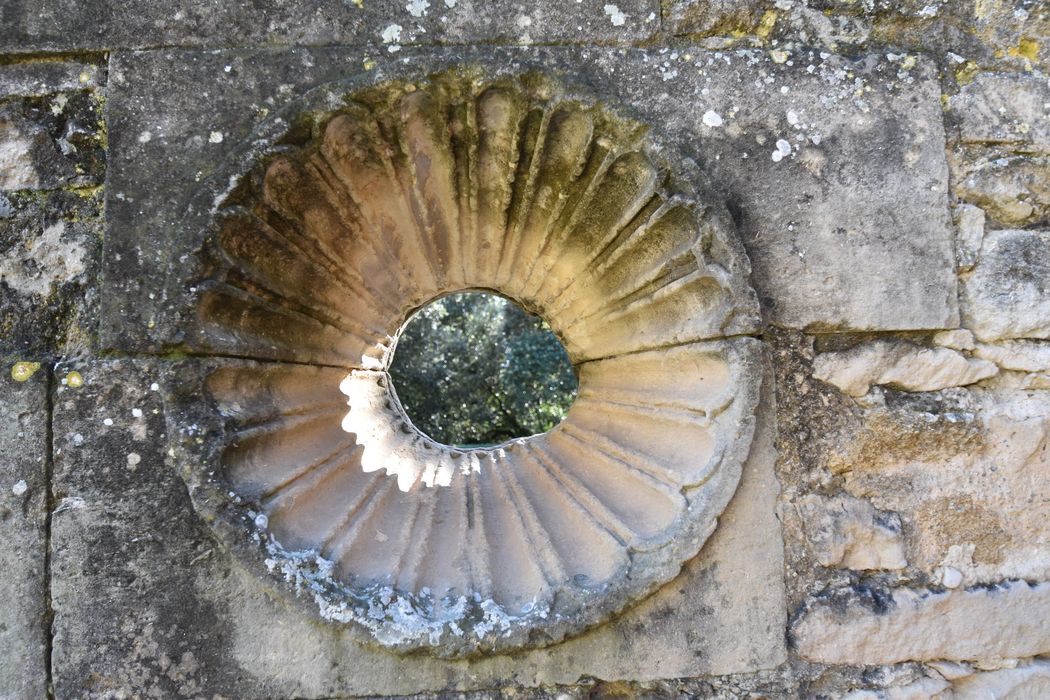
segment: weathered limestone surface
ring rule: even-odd
[[[77,353],[91,347],[97,321],[96,275],[101,246],[102,220],[102,195],[98,188],[105,176],[105,132],[99,88],[104,81],[104,70],[96,64],[45,61],[0,66],[0,356],[15,353],[15,359],[36,359],[40,353]]]
[[[243,570],[209,534],[193,511],[180,478],[163,462],[166,443],[159,395],[149,387],[170,369],[163,361],[97,361],[80,368],[86,382],[82,389],[63,388],[55,395],[56,485],[55,545],[56,685],[58,697],[109,697],[113,694],[183,696],[218,693],[238,697],[329,697],[576,682],[582,676],[637,680],[746,672],[776,666],[785,659],[781,543],[773,505],[777,494],[769,396],[763,403],[756,439],[739,489],[706,547],[674,581],[609,625],[549,649],[470,662],[414,656],[411,664],[397,654],[358,645],[334,627],[318,623],[301,609],[284,605],[250,572]]]
[[[1050,338],[1050,230],[1006,230],[991,232],[985,235],[981,249],[979,262],[962,281],[961,300],[964,324],[979,340],[988,341],[1016,338]]]
[[[975,673],[953,681],[951,690],[940,696],[936,696],[937,700],[982,700],[988,698],[999,700],[1022,700],[1042,698],[1050,696],[1050,662],[1043,660],[1034,660],[1014,667],[980,673]]]
[[[995,224],[995,228],[1010,228],[1050,224],[1050,158],[1016,157],[998,158],[978,163],[954,189],[960,200],[978,205]]]
[[[1050,49],[1038,38],[1050,35],[1050,16],[1040,4],[1023,0],[983,3],[954,0],[933,3],[917,0],[890,3],[802,0],[664,0],[664,15],[666,32],[702,40],[712,48],[770,42],[776,47],[817,46],[825,50],[847,53],[880,44],[894,51],[917,51],[945,57],[950,68],[973,71],[976,66],[998,65],[1020,70],[1050,63]]]
[[[827,498],[811,494],[799,499],[796,506],[809,540],[814,549],[817,560],[822,566],[846,568],[856,570],[881,569],[900,569],[906,567],[900,517],[893,513],[880,512],[868,502],[847,496]]]
[[[105,156],[101,133],[101,105],[97,94],[81,85],[73,89],[66,87],[70,81],[63,75],[48,75],[41,79],[58,79],[58,84],[45,95],[15,96],[5,100],[0,92],[0,190],[45,189],[60,187],[85,187],[101,184],[105,166]],[[0,90],[10,81],[12,90],[19,92],[40,92],[39,86],[27,85],[25,75],[14,76],[0,74]]]
[[[12,353],[17,359],[36,359],[39,353],[54,352],[78,353],[93,345],[98,303],[95,284],[102,241],[102,198],[97,192],[59,190],[44,193],[24,192],[0,194],[0,309],[0,354]]]
[[[792,633],[796,649],[803,658],[820,662],[873,665],[913,660],[978,660],[1035,656],[1050,651],[1050,640],[1045,632],[1050,622],[1050,584],[1029,584],[1025,582],[1010,582],[988,587],[946,592],[912,589],[899,589],[888,592],[840,592],[825,599],[817,599],[793,622]]]
[[[844,696],[841,700],[929,700],[934,697],[943,697],[940,693],[950,689],[950,684],[944,679],[926,676],[905,685],[897,685],[882,689],[874,690],[870,689],[856,690]]]
[[[839,665],[882,665],[928,659],[973,657],[983,669],[995,668],[999,657],[1014,658],[1040,653],[1050,642],[1042,616],[1048,612],[1045,580],[1050,576],[1046,503],[1049,497],[1039,488],[1047,471],[1049,398],[1041,391],[985,387],[1022,370],[1005,369],[1006,365],[1036,366],[1042,343],[992,344],[978,343],[967,330],[935,333],[933,343],[969,357],[991,347],[984,359],[1001,361],[1000,374],[973,387],[930,392],[910,392],[875,387],[857,400],[812,377],[812,361],[822,350],[834,352],[856,340],[829,337],[794,345],[793,334],[774,333],[782,398],[780,417],[780,476],[783,488],[788,594],[793,607],[792,648],[804,658]],[[851,503],[858,513],[874,511],[900,521],[900,545],[905,564],[901,569],[848,571],[823,563],[837,559],[840,550],[829,548],[844,528],[826,514],[839,499]],[[858,697],[935,697],[933,684],[912,678],[890,679],[890,666],[880,666],[878,684],[867,678]],[[1028,647],[1006,648],[1022,639]]]
[[[979,75],[949,99],[949,108],[958,121],[962,140],[966,143],[989,144],[1011,144],[1023,146],[1036,152],[1050,152],[1050,85],[1045,75],[1036,74],[988,73]]]
[[[314,0],[307,4],[116,1],[9,0],[0,12],[0,357],[81,356],[92,348],[103,192],[109,214],[103,346],[123,353],[186,350],[179,332],[194,310],[183,290],[202,277],[194,262],[213,198],[226,193],[229,182],[209,182],[261,124],[317,84],[348,78],[364,83],[486,59],[512,73],[533,68],[575,81],[624,113],[669,133],[710,172],[728,197],[751,256],[767,322],[816,335],[766,328],[775,350],[780,400],[775,421],[766,413],[739,491],[704,550],[675,581],[607,627],[544,651],[471,663],[401,657],[357,644],[292,607],[228,554],[194,512],[181,477],[165,461],[166,431],[154,382],[181,367],[166,360],[65,362],[56,377],[55,636],[55,697],[316,697],[479,688],[582,697],[631,694],[879,699],[1050,697],[1048,661],[1012,656],[1050,653],[1050,535],[1046,479],[1050,405],[1047,159],[1050,155],[1050,8],[1038,1],[652,0],[517,3],[474,0]],[[46,610],[42,588],[45,511],[39,456],[47,449],[44,369],[22,384],[9,382],[10,360],[0,381],[0,697],[46,697]],[[922,349],[893,369],[861,370],[860,383],[819,381],[812,370],[872,342]],[[590,48],[477,48],[487,43],[590,44]],[[774,460],[780,480],[787,562],[781,557]],[[587,680],[605,679],[689,678],[646,686]],[[58,384],[74,366],[89,382],[80,390]],[[794,649],[784,650],[785,606],[793,611]],[[112,145],[116,160],[105,186],[103,154]],[[843,338],[837,331],[916,331]],[[949,179],[954,197],[955,236],[946,212]],[[97,60],[112,55],[113,82]],[[122,54],[121,48],[184,47]],[[520,691],[540,682],[572,686]],[[107,90],[106,128],[98,96]],[[951,178],[943,164],[946,128]]]
[[[926,664],[927,675],[903,684],[895,684],[877,689],[867,689],[857,690],[843,696],[842,700],[1040,700],[1050,694],[1050,664],[1042,659],[1021,661],[1010,659],[982,663],[983,670],[979,670],[974,664],[941,661]]]
[[[223,622],[223,611],[202,592],[222,590],[230,571],[219,563],[221,552],[192,513],[182,480],[165,466],[166,432],[159,392],[150,388],[161,377],[157,362],[120,360],[88,362],[78,367],[85,384],[80,388],[58,385],[54,394],[54,510],[52,527],[54,634],[53,667],[56,698],[148,697],[257,696],[260,692],[229,656],[230,632]]]
[[[1050,497],[1043,478],[1050,466],[1047,444],[1050,439],[1050,398],[1040,391],[976,390],[950,390],[932,394],[890,394],[862,412],[862,422],[847,445],[829,458],[829,467],[844,477],[846,490],[855,497],[868,499],[875,507],[899,513],[905,528],[907,562],[948,585],[990,583],[1009,578],[1044,580],[1050,577],[1050,532],[1046,527]]]
[[[674,65],[678,77],[668,82],[670,99],[681,100],[684,94],[697,104],[692,118],[672,120],[700,142],[701,158],[730,198],[754,271],[754,283],[772,323],[815,331],[872,330],[951,327],[957,323],[951,225],[947,207],[946,168],[938,87],[932,68],[924,62],[910,68],[878,56],[850,60],[802,50],[781,54],[706,54]]]
[[[772,8],[772,3],[759,1],[743,2],[735,2],[731,0],[717,0],[699,3],[695,0],[665,0],[665,21],[673,34],[725,35],[735,32],[744,32],[752,30],[769,32],[770,27],[762,27],[762,20]]]
[[[105,67],[99,64],[58,59],[52,60],[39,59],[31,62],[0,65],[0,93],[6,96],[39,97],[60,92],[98,88],[105,83]]]
[[[991,344],[979,344],[974,349],[974,355],[995,363],[1004,369],[1026,372],[1050,372],[1050,343],[1036,341],[1017,340]]]
[[[0,380],[0,573],[0,698],[37,698],[45,696],[47,684],[47,648],[48,614],[46,556],[47,469],[48,441],[47,369],[39,369],[27,380],[19,383],[12,378],[9,367],[5,365]]]
[[[985,230],[986,220],[985,212],[979,207],[968,204],[960,204],[955,209],[954,214],[956,229],[956,256],[960,270],[968,270],[977,262]]]
[[[864,343],[845,351],[824,353],[817,356],[814,362],[814,377],[836,386],[849,395],[859,397],[867,393],[872,385],[883,385],[910,391],[932,391],[971,384],[995,375],[999,370],[995,363],[982,359],[971,359],[956,351],[946,348],[926,348],[902,341],[886,341]]]
[[[0,52],[95,50],[165,46],[222,46],[371,44],[369,51],[388,51],[388,47],[413,44],[493,42],[522,43],[562,41],[625,41],[645,39],[659,30],[660,6],[659,0],[618,0],[614,3],[581,3],[541,0],[529,4],[500,0],[321,0],[291,4],[274,1],[247,5],[190,0],[173,9],[143,0],[128,2],[113,0],[71,4],[56,1],[34,2],[12,0],[3,7],[4,34],[0,35]]]
[[[952,327],[957,320],[953,246],[947,206],[939,92],[924,64],[907,70],[884,58],[855,62],[800,53],[789,67],[759,53],[663,52],[554,49],[432,50],[424,57],[410,50],[375,57],[372,71],[361,69],[361,53],[342,49],[295,49],[286,51],[156,52],[114,55],[108,109],[112,124],[102,326],[103,345],[150,351],[180,343],[183,322],[191,312],[185,289],[200,274],[193,262],[213,201],[230,183],[207,181],[262,120],[314,85],[351,76],[362,84],[392,76],[434,71],[456,63],[488,63],[505,72],[564,71],[617,109],[664,130],[685,154],[694,149],[728,193],[755,269],[754,282],[772,321],[796,327],[866,329]],[[753,86],[754,100],[740,100],[739,85]],[[863,100],[853,95],[860,85],[866,90]],[[174,261],[169,275],[156,275]]]

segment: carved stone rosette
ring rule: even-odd
[[[759,342],[744,335],[755,330],[757,314],[747,261],[724,207],[707,192],[695,167],[658,145],[643,126],[536,76],[481,78],[475,72],[451,71],[419,83],[393,82],[354,91],[341,104],[307,114],[238,177],[216,206],[208,280],[196,286],[200,342],[210,352],[255,360],[215,363],[202,380],[204,392],[184,391],[182,401],[208,405],[189,448],[176,451],[198,508],[246,559],[262,562],[329,620],[344,622],[387,647],[456,656],[550,644],[602,621],[671,580],[708,538],[737,484],[750,444],[761,376]],[[563,423],[546,433],[483,449],[458,449],[433,442],[406,419],[386,370],[399,330],[412,312],[440,295],[468,289],[494,290],[544,318],[565,345],[579,376],[579,396]]]

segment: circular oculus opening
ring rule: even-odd
[[[648,137],[646,128],[538,75],[481,77],[474,70],[452,70],[417,84],[395,81],[353,91],[346,85],[324,87],[293,106],[296,114],[312,113],[312,126],[268,147],[291,111],[281,115],[217,181],[241,180],[218,206],[207,250],[210,278],[196,285],[199,350],[254,360],[225,361],[206,376],[207,404],[191,389],[180,392],[183,427],[172,444],[197,507],[231,547],[264,576],[276,578],[329,621],[343,623],[384,647],[459,657],[551,644],[600,623],[672,579],[706,540],[734,490],[751,442],[762,374],[760,343],[743,335],[757,329],[757,303],[747,281],[748,263],[729,216],[692,165]],[[411,424],[391,391],[390,349],[411,310],[461,290],[497,290],[541,312],[563,342],[580,380],[570,414],[545,433],[488,449],[463,449],[437,443]],[[201,439],[205,423],[216,439]]]
[[[441,297],[418,309],[401,328],[389,370],[395,394],[412,425],[436,442],[460,448],[486,448],[549,431],[564,419],[577,394],[578,382],[566,350],[545,321],[504,296],[480,291],[465,291]]]

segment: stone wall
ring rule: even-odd
[[[575,697],[691,694],[703,697],[995,698],[1050,697],[1050,310],[1050,8],[1036,0],[900,2],[833,0],[646,0],[535,2],[324,0],[244,4],[9,1],[0,8],[0,561],[0,698],[250,697],[311,698],[453,692]],[[288,602],[228,552],[192,504],[168,442],[176,427],[165,388],[196,371],[185,342],[186,301],[212,197],[230,185],[214,180],[274,115],[319,85],[348,78],[366,84],[480,63],[549,74],[656,128],[672,147],[701,166],[724,198],[748,255],[762,313],[765,381],[754,440],[739,488],[710,540],[675,580],[606,625],[554,646],[472,660],[402,656],[360,643]]]

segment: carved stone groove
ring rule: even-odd
[[[282,363],[234,363],[213,371],[204,383],[224,425],[214,461],[187,470],[197,504],[225,521],[252,521],[271,569],[294,582],[326,617],[364,629],[382,645],[455,656],[551,643],[600,622],[669,580],[700,549],[734,490],[750,444],[760,379],[758,340],[738,336],[755,328],[756,305],[747,281],[748,266],[724,208],[709,196],[687,161],[673,161],[640,126],[538,77],[482,79],[452,71],[420,85],[391,83],[350,95],[344,107],[316,116],[243,177],[217,210],[213,275],[200,288],[198,311],[204,344],[216,352]],[[487,449],[456,449],[436,443],[411,426],[385,371],[399,330],[411,312],[436,297],[465,289],[493,289],[544,317],[564,343],[580,378],[579,396],[565,420],[550,432]]]

